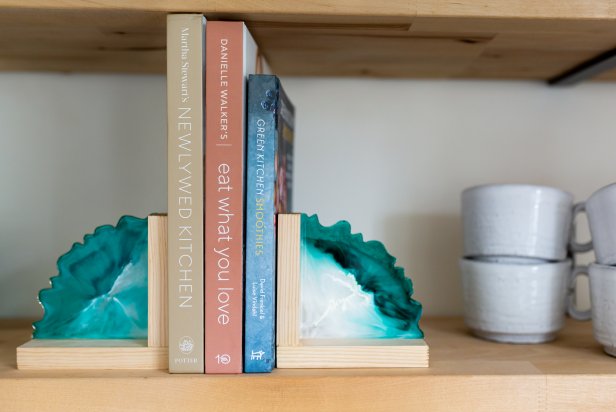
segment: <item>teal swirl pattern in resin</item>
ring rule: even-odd
[[[98,339],[147,339],[147,272],[148,256],[147,247],[148,237],[147,220],[129,216],[123,216],[115,227],[108,225],[98,227],[93,234],[85,235],[83,244],[75,243],[69,252],[60,257],[57,263],[59,274],[51,279],[51,288],[39,291],[39,300],[45,311],[43,319],[34,323],[34,339],[66,339],[75,338]]]
[[[405,277],[403,269],[395,266],[396,259],[388,253],[382,243],[375,241],[364,241],[362,234],[352,234],[350,224],[343,220],[328,228],[320,224],[317,215],[310,216],[302,215],[301,228],[300,262],[301,280],[301,339],[319,339],[422,338],[423,334],[418,325],[422,310],[421,304],[412,299],[413,289],[411,280]]]

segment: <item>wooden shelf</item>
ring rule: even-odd
[[[276,0],[188,0],[184,1],[116,0],[0,0],[0,70],[38,70],[108,72],[165,73],[165,14],[169,12],[204,12],[209,18],[245,19],[277,74],[286,75],[370,76],[385,77],[547,79],[616,46],[616,6],[612,0],[573,0],[551,1],[525,0],[395,0],[378,3],[366,0],[330,0],[315,2],[299,2]],[[606,80],[616,80],[616,71],[610,71],[599,77]]]
[[[508,411],[611,410],[616,403],[616,360],[604,354],[592,336],[591,324],[569,320],[556,341],[541,345],[506,345],[487,342],[471,337],[460,319],[435,318],[422,321],[431,353],[430,368],[411,369],[339,370],[277,370],[272,374],[231,376],[171,375],[161,371],[17,371],[15,364],[15,348],[29,339],[31,331],[28,323],[21,321],[0,321],[0,403],[2,411],[23,410],[95,410],[100,411],[129,409],[148,411],[183,410],[292,410],[296,411],[385,410],[407,410]]]

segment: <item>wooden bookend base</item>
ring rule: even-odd
[[[394,340],[390,341],[376,340],[335,344],[315,341],[310,343],[304,340],[300,341],[300,345],[295,347],[287,346],[277,346],[277,368],[389,368],[406,368],[429,367],[429,347],[423,339],[414,339],[412,340]]]
[[[147,347],[147,340],[99,340],[69,339],[65,340],[45,339],[33,339],[17,348],[17,367],[22,370],[67,369],[168,369],[168,349],[163,347]]]
[[[423,339],[390,339],[350,340],[308,340],[300,338],[301,290],[300,276],[301,236],[301,214],[280,214],[278,218],[278,256],[277,267],[278,277],[277,300],[277,368],[335,368],[386,367],[429,367],[429,347]]]
[[[167,216],[160,213],[148,216],[148,340],[100,340],[68,339],[64,340],[52,339],[33,339],[17,348],[17,369],[146,369],[163,370],[168,369],[167,318]]]

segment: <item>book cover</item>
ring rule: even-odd
[[[266,66],[259,54],[257,46],[243,22],[214,21],[208,23],[206,31],[206,120],[205,225],[206,234],[205,241],[205,373],[241,373],[243,368],[243,332],[244,200],[245,100],[247,76],[252,73],[261,72]]]
[[[270,372],[275,364],[276,219],[277,213],[286,213],[291,210],[292,171],[293,163],[294,108],[281,86],[279,79],[272,75],[250,75],[248,85],[246,173],[246,213],[245,286],[244,373]]]
[[[203,100],[203,80],[205,33],[205,19],[201,14],[176,14],[167,16],[167,100],[168,130],[168,313],[169,372],[174,373],[204,373],[204,300],[203,283],[204,277],[203,254]]]

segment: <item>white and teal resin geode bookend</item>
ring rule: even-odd
[[[58,275],[51,278],[51,287],[40,291],[39,300],[44,310],[44,317],[33,324],[33,339],[17,349],[17,364],[20,369],[161,369],[167,366],[167,354],[166,341],[159,338],[164,333],[159,325],[166,321],[157,308],[165,303],[166,296],[156,291],[166,290],[166,215],[151,215],[148,220],[124,215],[115,226],[108,225],[100,226],[91,234],[85,235],[83,243],[75,243],[69,251],[57,260]]]
[[[147,220],[130,216],[123,216],[116,226],[106,225],[96,228],[93,234],[85,234],[83,243],[74,243],[70,251],[60,257],[57,262],[58,274],[50,279],[51,288],[40,290],[39,301],[44,309],[44,317],[33,324],[35,339],[147,339],[147,240],[148,230]]]
[[[316,215],[294,214],[281,214],[278,218],[277,368],[345,368],[368,367],[427,367],[429,359],[428,348],[418,324],[422,311],[421,304],[412,299],[413,288],[411,280],[405,277],[403,269],[395,266],[396,259],[388,253],[382,243],[375,241],[364,241],[362,234],[352,234],[349,222],[341,221],[330,227],[321,226]]]

